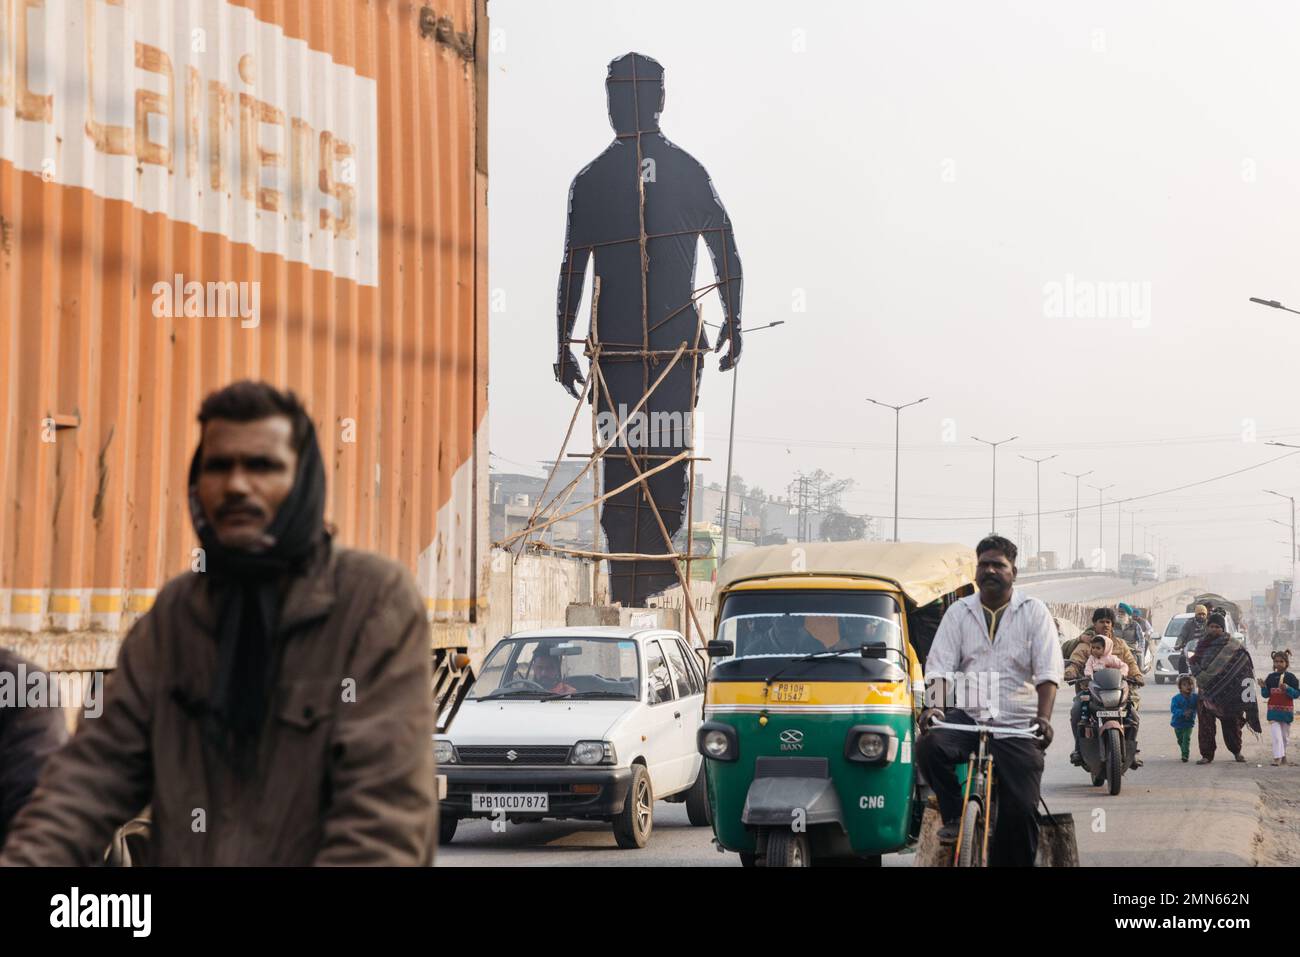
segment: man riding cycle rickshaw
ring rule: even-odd
[[[989,865],[1033,866],[1037,853],[1040,826],[1037,813],[1045,751],[1052,739],[1051,714],[1063,669],[1057,631],[1049,611],[1041,601],[1014,590],[1016,547],[1009,540],[994,534],[977,545],[976,594],[957,600],[947,609],[931,647],[925,669],[927,707],[921,718],[922,735],[915,750],[918,764],[937,797],[943,823],[938,834],[941,846],[969,839],[963,832],[963,817],[970,791],[959,784],[955,766],[969,762],[976,736],[956,726],[980,727],[980,756],[987,750],[996,773],[997,811],[992,814]]]

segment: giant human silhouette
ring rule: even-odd
[[[629,413],[663,371],[677,348],[686,342],[688,350],[646,402],[640,435],[634,420],[626,445],[644,472],[690,444],[687,434],[709,343],[693,300],[698,238],[705,238],[724,312],[717,348],[730,344],[718,367],[725,372],[738,360],[741,349],[741,268],[730,220],[703,165],[663,135],[659,122],[664,103],[664,70],[655,59],[630,52],[610,62],[606,83],[609,116],[616,138],[576,176],[570,189],[565,251],[557,294],[558,336],[557,378],[575,398],[583,378],[570,343],[590,258],[599,284],[595,322],[602,371],[610,396],[596,383],[592,397],[604,419]],[[601,519],[609,552],[655,554],[671,551],[639,484],[605,502]],[[678,581],[672,560],[611,561],[611,599],[635,606]],[[670,535],[682,528],[689,463],[683,462],[649,478],[650,491]],[[623,446],[615,446],[603,459],[603,486],[608,491],[636,477]],[[714,109],[718,91],[701,90],[700,99]]]

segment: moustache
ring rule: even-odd
[[[254,505],[244,502],[239,502],[235,503],[229,503],[221,506],[216,510],[215,517],[218,519],[222,519],[234,514],[246,514],[252,517],[260,518],[264,517],[264,511],[260,508]]]

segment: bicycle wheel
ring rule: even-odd
[[[984,829],[985,824],[982,799],[973,795],[968,800],[963,810],[961,825],[960,840],[956,863],[956,867],[978,867],[983,865]]]

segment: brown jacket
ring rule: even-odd
[[[411,577],[403,567],[379,556],[325,546],[319,549],[304,574],[290,581],[276,632],[284,650],[253,774],[236,777],[203,739],[198,716],[208,698],[216,665],[216,607],[205,575],[190,573],[171,580],[160,592],[153,608],[129,631],[106,689],[102,716],[84,721],[70,743],[47,762],[32,800],[14,820],[0,865],[85,865],[99,862],[116,828],[152,805],[151,862],[166,865],[428,865],[435,847],[437,806],[432,741],[431,661],[425,608]]]
[[[1087,658],[1090,653],[1090,643],[1095,631],[1090,628],[1079,637],[1078,643],[1065,666],[1064,678],[1068,680],[1076,679],[1083,675]],[[1137,686],[1144,685],[1144,676],[1130,648],[1122,639],[1114,639],[1112,652],[1129,666],[1128,678],[1133,679]],[[1130,693],[1136,698],[1137,692],[1135,687]]]

